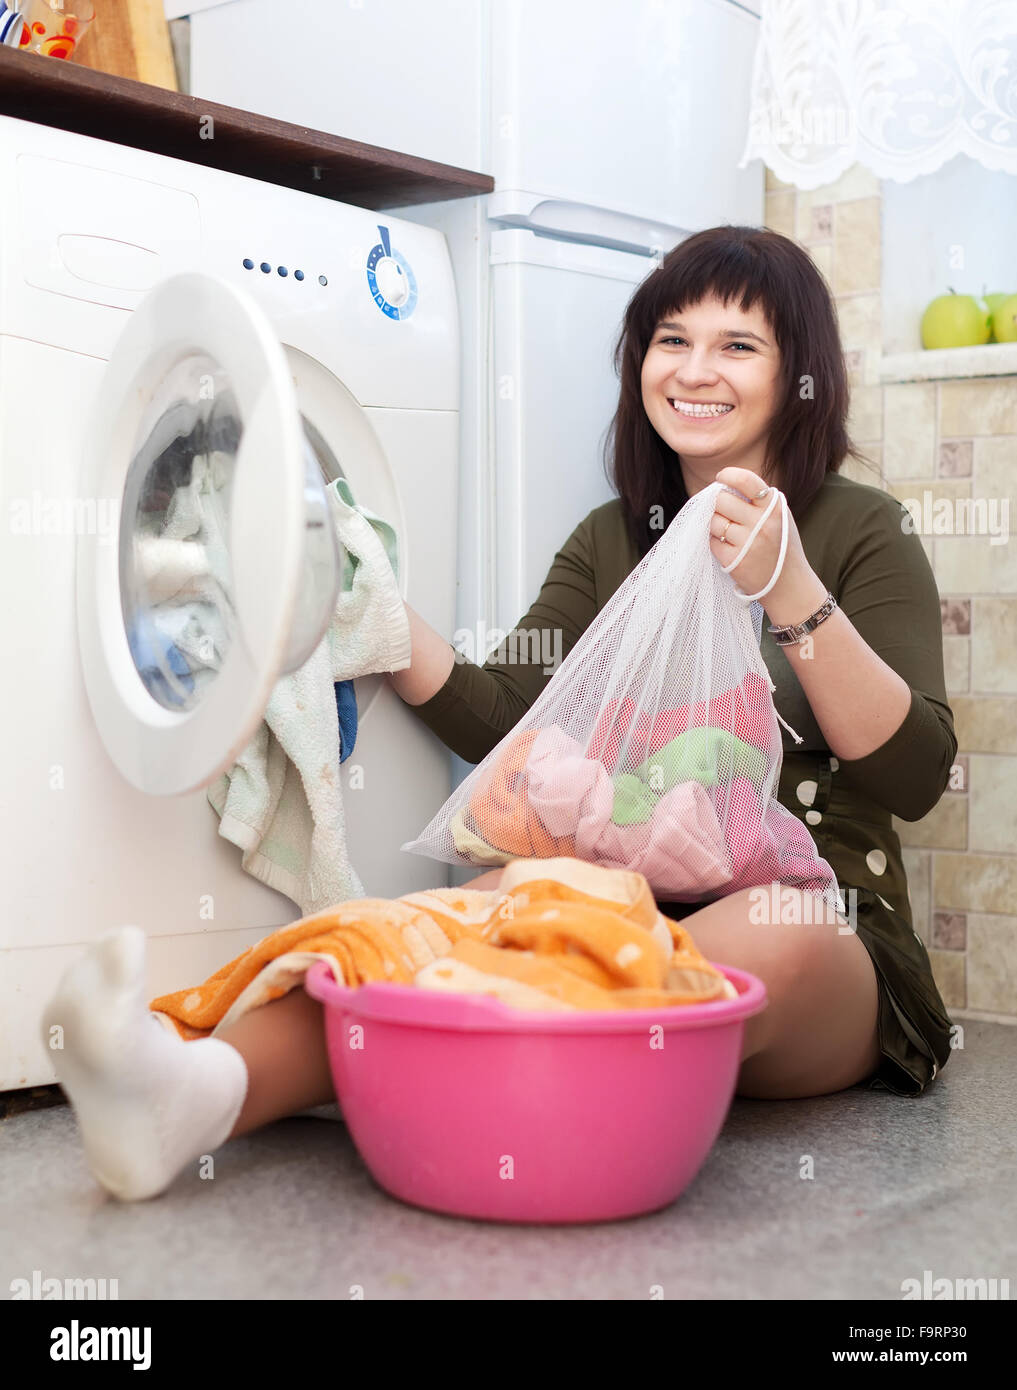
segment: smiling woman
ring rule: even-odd
[[[707,958],[749,970],[764,980],[771,1004],[747,1026],[738,1090],[745,1095],[784,1097],[824,1094],[863,1081],[910,1096],[922,1092],[951,1055],[952,1028],[912,918],[901,848],[891,819],[920,820],[946,789],[957,743],[945,690],[938,590],[925,552],[900,503],[886,491],[838,475],[847,457],[866,463],[847,435],[848,383],[833,303],[816,265],[799,244],[765,229],[722,225],[687,238],[635,289],[614,354],[621,392],[606,444],[610,477],[619,497],[588,513],[563,544],[532,607],[482,666],[457,658],[437,634],[413,635],[413,664],[430,671],[410,695],[412,711],[461,757],[478,763],[511,731],[542,694],[552,673],[528,660],[520,635],[545,628],[561,636],[564,658],[693,494],[720,481],[710,528],[712,553],[744,595],[765,594],[761,651],[774,685],[774,706],[802,738],[796,745],[786,733],[777,800],[804,822],[837,879],[849,913],[844,928],[814,921],[800,895],[763,927],[739,892],[708,902],[658,904],[672,918],[689,917],[688,928]],[[766,488],[779,487],[789,505],[786,547],[779,573],[781,506],[757,527]],[[815,625],[803,641],[789,629]]]

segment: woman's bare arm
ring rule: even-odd
[[[455,663],[456,649],[404,601],[411,632],[411,666],[398,671],[386,673],[387,679],[395,691],[408,705],[419,705],[431,698],[445,682]]]

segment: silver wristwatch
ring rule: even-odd
[[[801,623],[776,627],[768,625],[767,631],[773,634],[776,645],[789,646],[800,642],[832,613],[837,607],[837,601],[829,591],[826,598],[820,607],[810,616]]]

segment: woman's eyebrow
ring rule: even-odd
[[[717,336],[723,338],[742,338],[751,339],[767,346],[766,341],[751,331],[728,329],[719,331]],[[658,331],[662,329],[683,332],[687,331],[681,322],[665,322],[658,325]]]

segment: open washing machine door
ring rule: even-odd
[[[124,777],[144,792],[160,795],[186,794],[208,784],[236,759],[263,719],[267,701],[279,677],[303,664],[321,641],[335,608],[343,565],[317,458],[304,431],[286,355],[267,318],[251,296],[216,277],[188,272],[162,280],[135,308],[108,361],[85,433],[82,488],[85,504],[102,499],[120,516],[113,535],[78,534],[77,601],[80,656],[91,709],[106,750]]]

